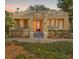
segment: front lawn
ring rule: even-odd
[[[72,54],[73,54],[73,43],[72,42],[54,42],[54,43],[26,43],[26,42],[15,42],[15,45],[19,45],[22,46],[24,48],[24,50],[28,51],[29,52],[27,56],[23,56],[24,58],[21,58],[21,55],[15,56],[18,57],[16,59],[20,59],[21,58],[21,59],[72,59]],[[29,54],[30,54],[30,55]],[[29,55],[29,56],[28,56]]]

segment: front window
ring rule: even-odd
[[[24,28],[27,28],[28,26],[28,19],[24,19]]]
[[[63,29],[64,27],[64,20],[63,19],[59,19],[59,29]]]
[[[23,29],[28,27],[28,20],[26,19],[21,20],[23,19],[16,19],[14,20],[15,22],[15,28],[19,29]]]
[[[54,29],[63,29],[64,27],[64,19],[49,19],[48,23],[49,27],[49,28]]]
[[[15,28],[20,28],[20,21],[21,20],[17,19],[13,21],[15,21]]]

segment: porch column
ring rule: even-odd
[[[44,32],[44,39],[47,39],[48,31],[48,27],[47,29],[48,25],[47,22],[48,24],[47,19],[47,14],[44,19],[44,24],[43,22],[44,26],[43,30]]]
[[[28,23],[30,35],[30,39],[33,39],[33,17],[31,16],[28,16],[32,18],[29,18]]]

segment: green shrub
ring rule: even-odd
[[[73,38],[73,34],[68,30],[49,30],[48,33],[48,38],[65,38],[72,39]]]

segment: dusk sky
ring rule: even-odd
[[[57,0],[6,0],[6,5],[5,3],[6,10],[12,12],[16,11],[16,8],[20,8],[20,11],[26,10],[30,5],[41,4],[39,5],[44,5],[49,8],[52,9],[57,9]]]

